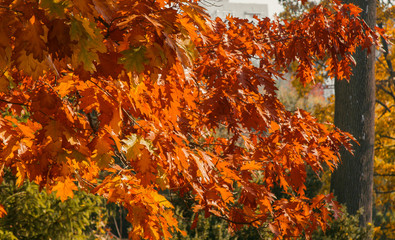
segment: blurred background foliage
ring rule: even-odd
[[[6,170],[4,180],[0,186],[0,202],[4,207],[8,214],[0,219],[0,240],[41,240],[52,239],[57,240],[82,239],[100,239],[100,236],[106,236],[107,211],[105,207],[105,201],[100,197],[80,191],[75,193],[74,199],[69,199],[63,202],[55,196],[55,193],[47,194],[46,191],[39,191],[38,186],[33,183],[25,182],[19,187],[16,186],[16,178]]]

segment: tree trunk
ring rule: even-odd
[[[356,61],[356,65],[353,69],[353,75],[349,82],[335,80],[335,125],[342,130],[350,133],[356,138],[360,145],[354,144],[354,156],[343,149],[340,153],[342,161],[341,165],[333,173],[331,179],[331,190],[335,195],[340,203],[345,204],[349,213],[354,214],[361,208],[363,208],[363,213],[360,220],[360,226],[365,226],[372,221],[373,181],[374,145],[375,97],[375,74],[374,69],[375,55],[373,46],[369,55],[366,50],[358,49],[354,55]],[[352,3],[358,6],[363,10],[361,14],[362,19],[371,27],[375,27],[376,17],[376,0],[349,0],[348,3]]]

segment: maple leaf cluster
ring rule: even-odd
[[[318,226],[324,229],[336,206],[331,197],[322,195],[309,199],[304,194],[307,165],[317,172],[328,166],[332,169],[338,164],[338,150],[342,145],[349,149],[351,136],[336,129],[319,123],[303,110],[287,112],[276,96],[275,79],[281,78],[288,65],[294,62],[298,63],[298,77],[302,83],[312,82],[316,59],[326,59],[330,75],[339,78],[349,78],[352,55],[358,45],[369,46],[377,42],[377,36],[358,18],[359,8],[334,2],[327,7],[317,6],[297,20],[286,22],[257,18],[257,24],[233,17],[212,20],[196,1],[182,0],[121,0],[17,1],[5,0],[0,2],[0,106],[3,112],[0,118],[0,169],[10,168],[17,177],[19,186],[26,178],[50,192],[54,191],[63,200],[73,196],[74,190],[85,190],[104,196],[111,202],[119,203],[128,210],[127,218],[134,226],[128,236],[133,239],[170,239],[172,231],[180,231],[173,215],[173,207],[163,194],[166,191],[180,194],[191,193],[195,199],[194,211],[205,211],[206,216],[213,214],[229,221],[231,228],[236,230],[245,224],[256,226],[266,224],[278,238],[296,236],[304,232],[308,234]],[[271,190],[278,185],[288,198],[277,198]],[[252,64],[252,59],[258,59],[259,65]],[[220,134],[221,128],[227,134]]]

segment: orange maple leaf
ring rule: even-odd
[[[73,191],[79,190],[78,189],[78,188],[75,184],[72,179],[68,177],[63,177],[65,178],[58,178],[58,180],[55,185],[51,188],[51,192],[56,191],[56,196],[60,198],[62,202],[66,200],[70,197],[71,198],[73,198],[74,194]]]

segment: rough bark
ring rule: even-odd
[[[366,50],[358,49],[354,55],[356,61],[356,65],[353,70],[353,75],[349,82],[345,81],[335,81],[335,125],[339,128],[350,133],[356,138],[360,145],[355,144],[354,149],[355,149],[354,156],[342,149],[341,154],[342,163],[332,175],[331,182],[331,190],[335,195],[340,203],[345,204],[349,213],[354,215],[361,208],[363,208],[363,214],[360,220],[360,225],[365,226],[372,221],[373,181],[374,145],[375,97],[375,74],[374,70],[375,54],[373,46],[369,55]],[[361,14],[362,19],[371,27],[375,27],[376,17],[376,0],[349,0],[348,2],[357,5],[363,10]]]

